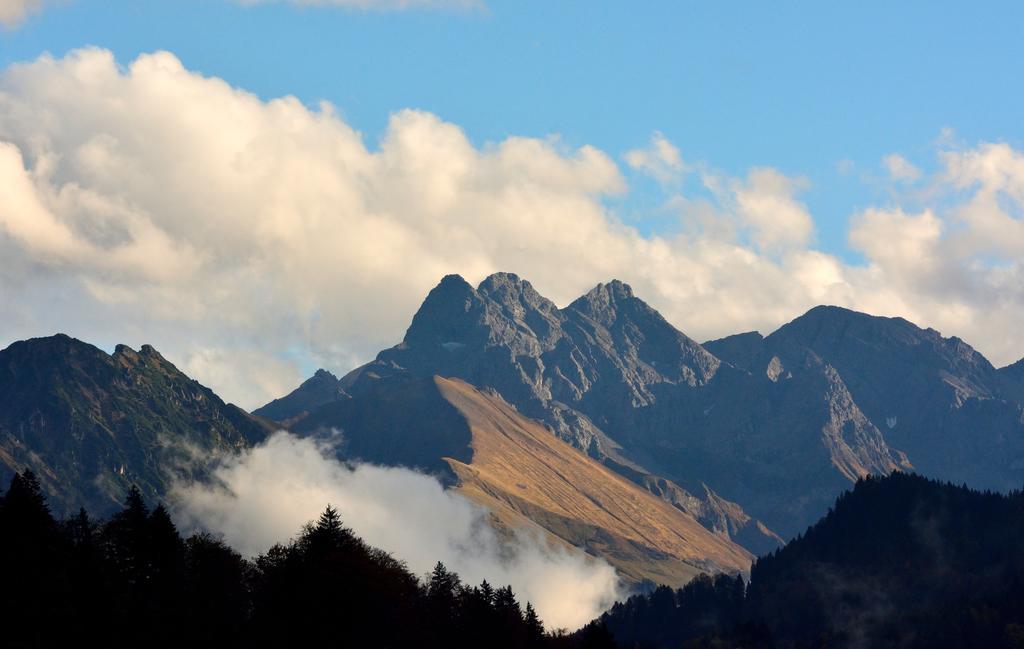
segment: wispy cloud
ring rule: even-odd
[[[241,455],[228,457],[215,471],[212,483],[179,484],[170,493],[177,517],[187,526],[197,526],[223,535],[227,542],[249,556],[265,552],[274,543],[285,542],[330,504],[338,509],[345,523],[367,542],[406,562],[415,574],[426,574],[439,559],[469,583],[478,584],[485,578],[494,585],[510,584],[523,601],[531,601],[549,628],[576,628],[596,617],[622,595],[619,579],[609,564],[560,547],[549,547],[545,541],[523,532],[500,540],[488,522],[488,512],[446,489],[435,479],[407,469],[343,464],[333,458],[330,449],[280,431],[265,443]]]
[[[645,148],[632,149],[625,154],[624,159],[630,167],[653,177],[663,184],[669,184],[678,180],[687,170],[678,148],[660,133],[656,132],[652,137],[649,145]]]
[[[893,180],[903,182],[912,182],[917,180],[922,176],[922,172],[914,165],[901,155],[897,154],[891,154],[883,158],[883,164]]]

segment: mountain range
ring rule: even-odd
[[[395,377],[454,377],[498,393],[522,414],[545,424],[555,435],[757,553],[803,530],[820,515],[843,489],[864,475],[910,470],[987,489],[1008,491],[1024,484],[1024,422],[1021,397],[1024,362],[999,370],[963,341],[900,319],[872,316],[836,307],[818,306],[766,337],[750,332],[699,344],[678,330],[619,281],[601,284],[561,310],[515,274],[497,273],[474,288],[458,276],[447,276],[428,294],[400,344],[380,352],[375,360],[338,379],[321,373],[313,385],[331,401],[360,399],[374,385]],[[295,422],[298,430],[311,429],[300,421],[317,409],[308,384],[256,413]],[[358,427],[333,421],[350,436],[360,436]],[[270,413],[289,401],[298,407]],[[333,423],[314,415],[320,426]]]
[[[836,307],[818,306],[767,336],[752,331],[699,344],[672,325],[623,283],[611,280],[561,309],[514,274],[496,273],[474,287],[458,276],[447,276],[426,296],[401,342],[340,378],[324,370],[251,415],[221,400],[146,346],[137,352],[120,345],[112,355],[63,335],[17,343],[0,353],[0,474],[32,467],[58,511],[108,511],[132,482],[154,499],[164,495],[171,479],[198,475],[190,457],[240,450],[258,442],[278,426],[308,437],[342,432],[338,453],[345,459],[419,468],[489,509],[499,530],[527,529],[610,560],[628,580],[681,584],[699,571],[745,571],[753,556],[768,553],[815,522],[841,492],[863,477],[907,470],[984,489],[1010,491],[1024,483],[1024,361],[998,370],[967,343],[897,318],[876,317]]]

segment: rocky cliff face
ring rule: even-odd
[[[523,414],[544,423],[554,434],[703,521],[710,528],[736,536],[751,530],[757,539],[746,546],[759,552],[777,540],[757,531],[766,525],[784,537],[796,535],[824,511],[840,491],[861,476],[915,469],[932,476],[1006,491],[1024,482],[1023,370],[1014,365],[998,371],[967,344],[897,318],[879,318],[833,307],[818,307],[766,337],[753,331],[700,345],[676,329],[620,281],[603,284],[561,309],[517,276],[499,272],[474,288],[457,275],[444,278],[418,310],[403,342],[340,380],[338,388],[357,399],[382,378],[447,376],[497,391]]]
[[[750,368],[751,373],[772,372],[772,363],[787,368],[809,357],[817,358],[842,380],[849,397],[843,398],[859,411],[858,418],[880,432],[888,444],[905,452],[913,466],[923,474],[980,488],[1007,490],[1018,488],[1024,478],[1024,427],[1022,423],[1021,392],[1015,389],[1013,366],[998,371],[979,353],[959,338],[945,338],[934,329],[922,329],[904,319],[876,317],[840,308],[823,306],[813,309],[764,339],[761,345],[737,354],[730,339],[708,343],[707,348]]]
[[[556,435],[644,486],[667,480],[674,487],[658,490],[683,510],[707,522],[709,528],[726,535],[744,530],[751,549],[760,552],[775,546],[779,539],[726,497],[712,491],[702,477],[675,472],[672,463],[661,462],[658,422],[667,420],[665,413],[676,408],[681,398],[692,411],[718,376],[723,364],[694,341],[678,331],[620,281],[601,285],[562,310],[538,293],[528,282],[510,274],[495,274],[474,288],[457,275],[446,277],[431,291],[415,316],[402,343],[379,354],[376,360],[342,378],[338,387],[358,402],[373,393],[375,383],[403,375],[424,378],[436,375],[460,378],[474,385],[494,389],[522,413],[547,425]],[[729,381],[743,381],[746,374],[728,366]],[[297,413],[283,412],[281,420]]]
[[[148,344],[137,351],[119,345],[113,355],[70,337],[59,335],[15,343],[0,353],[0,479],[5,485],[13,473],[27,467],[36,472],[58,514],[74,513],[83,506],[96,515],[105,514],[120,504],[129,486],[136,483],[148,498],[162,498],[171,477],[192,471],[192,455],[239,449],[264,438],[270,425],[221,400],[213,392],[183,374]]]

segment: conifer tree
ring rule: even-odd
[[[52,531],[54,521],[37,477],[31,470],[26,469],[22,472],[14,475],[4,498],[3,507],[3,514],[6,525],[20,527],[23,531],[35,534],[46,534]]]
[[[524,621],[526,625],[528,639],[531,645],[538,645],[543,640],[544,634],[544,627],[531,602],[527,602],[526,609],[524,616]]]

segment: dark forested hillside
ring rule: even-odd
[[[518,602],[511,587],[469,586],[440,564],[421,581],[398,559],[363,542],[342,524],[339,513],[328,506],[318,521],[308,524],[289,544],[276,546],[250,562],[219,540],[201,533],[183,539],[162,505],[150,511],[137,488],[130,489],[123,508],[105,522],[94,522],[83,509],[78,516],[62,521],[53,519],[35,474],[27,471],[15,475],[0,501],[0,606],[4,647],[44,647],[101,644],[118,647],[286,647],[290,646],[467,648],[490,647],[514,649],[538,647],[597,648],[612,646],[606,633],[597,628],[574,637],[546,634],[531,604]]]
[[[129,485],[136,484],[148,498],[162,497],[172,476],[191,473],[193,456],[236,451],[264,438],[274,427],[223,401],[209,389],[184,374],[152,347],[145,344],[138,352],[120,344],[112,354],[65,335],[16,342],[0,352],[0,485],[6,483],[15,472],[28,468],[35,472],[55,511],[62,514],[73,514],[82,506],[103,516],[113,511]]]
[[[1024,495],[984,493],[900,473],[884,478],[866,478],[838,499],[834,508],[805,534],[754,564],[744,598],[740,580],[722,576],[696,580],[678,591],[663,588],[616,605],[602,620],[621,646],[677,647],[682,646],[733,647],[1024,647]]]

